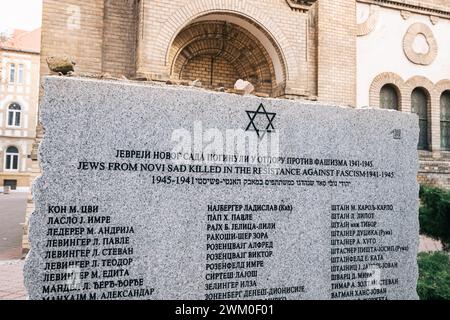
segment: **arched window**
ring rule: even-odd
[[[381,88],[380,93],[380,108],[387,109],[399,110],[399,101],[397,92],[396,87],[390,84],[386,84]]]
[[[440,103],[440,107],[441,113],[440,111],[441,134],[441,149],[443,150],[450,151],[450,89],[449,91],[445,91],[441,96]]]
[[[8,126],[19,127],[20,127],[21,117],[21,107],[20,105],[16,103],[13,103],[9,106],[8,111]]]
[[[427,150],[429,146],[428,141],[428,94],[423,88],[417,88],[413,90],[411,97],[411,111],[419,116],[419,120],[420,132],[418,147],[419,150]]]
[[[6,151],[5,164],[5,170],[13,171],[18,170],[19,166],[19,152],[17,148],[13,146],[9,146]]]

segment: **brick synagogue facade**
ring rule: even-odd
[[[140,78],[159,81],[200,80],[203,87],[214,89],[219,87],[232,88],[237,79],[249,80],[255,87],[256,92],[273,97],[310,100],[361,108],[368,106],[417,113],[419,117],[420,135],[418,146],[421,162],[419,182],[450,188],[450,40],[450,2],[446,0],[168,0],[44,0],[41,53],[41,76],[50,73],[45,59],[50,56],[68,55],[77,63],[76,72],[82,74],[108,74],[114,77]]]
[[[421,183],[450,188],[450,40],[450,1],[444,0],[162,0],[43,0],[43,9],[40,75],[50,74],[46,58],[54,56],[70,56],[76,63],[75,73],[84,75],[170,82],[185,82],[199,80],[205,89],[232,88],[236,80],[243,79],[253,83],[257,95],[273,97],[308,100],[357,108],[371,107],[418,113],[420,132],[418,150],[420,157],[420,168],[418,178]],[[39,175],[37,147],[43,136],[43,129],[38,125],[37,140],[31,153],[32,171]],[[25,254],[29,248],[26,225],[23,246]],[[30,197],[27,209],[27,221],[34,207]]]

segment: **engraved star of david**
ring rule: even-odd
[[[259,139],[262,139],[266,133],[270,133],[275,131],[274,127],[273,122],[276,116],[276,113],[267,112],[265,108],[262,103],[261,103],[257,110],[258,111],[246,111],[246,112],[250,119],[250,122],[246,129],[246,131],[256,131],[257,134]],[[264,116],[267,120],[267,126],[264,128],[258,128],[256,122],[255,124],[255,120],[259,115],[259,117]]]

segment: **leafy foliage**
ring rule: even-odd
[[[418,254],[419,277],[417,289],[418,294],[421,300],[450,300],[450,258],[448,254],[444,252],[424,253],[423,252]]]
[[[419,215],[421,233],[430,237],[441,241],[446,251],[450,250],[450,191],[448,191],[433,187],[421,186],[420,191],[420,197],[422,205],[421,204]]]

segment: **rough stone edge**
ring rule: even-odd
[[[44,104],[46,95],[45,94],[45,88],[48,81],[53,81],[56,79],[63,79],[63,81],[69,80],[114,84],[128,86],[155,87],[160,88],[165,88],[169,90],[180,90],[196,92],[202,92],[206,94],[227,95],[236,93],[224,92],[199,87],[182,85],[183,84],[171,84],[169,85],[164,82],[149,80],[145,81],[135,80],[109,79],[104,79],[79,76],[70,76],[72,77],[54,75],[43,76],[42,84],[44,89],[44,95],[40,104]],[[348,110],[375,110],[385,112],[399,112],[405,115],[410,115],[406,113],[395,110],[385,109],[381,109],[375,106],[370,106],[358,107],[347,105],[334,103],[329,101],[318,101],[306,99],[291,99],[275,97],[263,97],[252,94],[237,94],[244,98],[261,100],[262,99],[266,101],[281,101],[285,102],[288,101],[293,104],[303,104],[309,106],[315,106],[336,108],[340,108]],[[41,119],[40,114],[39,116],[39,122]]]

